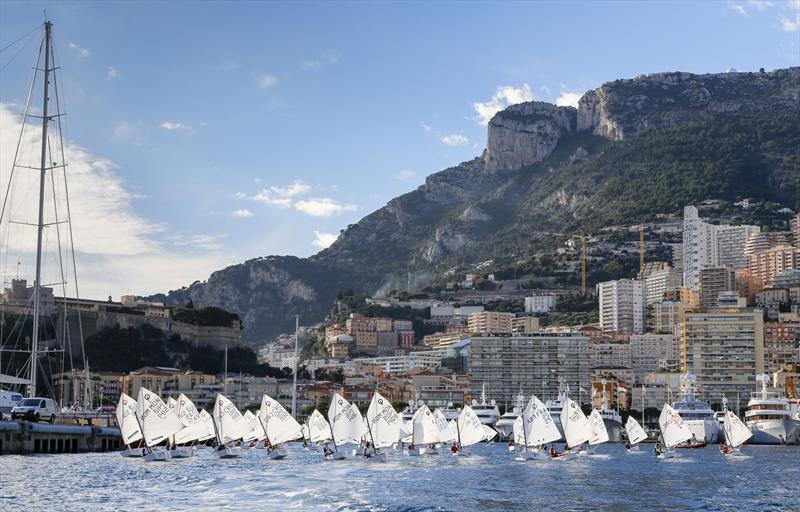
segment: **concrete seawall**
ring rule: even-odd
[[[104,427],[69,425],[56,425],[18,421],[0,421],[0,454],[63,453],[75,453],[120,450],[121,446],[121,440],[118,427]]]

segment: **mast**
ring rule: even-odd
[[[299,315],[295,315],[296,322],[295,335],[294,363],[293,368],[293,388],[291,410],[291,414],[294,419],[296,419],[296,403],[297,381],[298,359],[299,319]]]
[[[225,346],[224,359],[224,364],[223,387],[223,395],[227,396],[227,391],[228,369],[228,347],[227,342]]]
[[[371,424],[369,420],[368,413],[367,411],[367,413],[366,422],[370,439],[372,443],[372,447],[373,451],[377,456],[378,452],[377,449],[371,429]],[[374,401],[374,397],[373,395],[373,399]]]
[[[48,93],[50,66],[51,34],[52,23],[46,20],[45,25],[45,57],[43,91],[41,158],[40,164],[40,180],[38,212],[36,263],[35,279],[33,289],[34,296],[33,313],[33,327],[31,351],[30,384],[28,390],[28,397],[36,397],[37,378],[39,331],[41,272],[42,243],[44,224],[44,203],[46,168],[47,153],[48,107]]]
[[[337,452],[338,450],[333,429],[333,423],[336,416],[336,414],[335,413],[331,419],[330,417],[329,427],[331,434],[331,438],[333,442],[334,447],[334,451]],[[334,407],[335,409],[336,407],[336,399],[335,394],[333,398],[334,402]],[[334,409],[334,413],[335,412],[337,411]]]

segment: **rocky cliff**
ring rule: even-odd
[[[606,225],[646,220],[658,213],[679,212],[685,204],[710,198],[731,199],[750,197],[800,209],[800,67],[764,73],[731,73],[707,75],[664,73],[611,82],[583,95],[577,109],[533,102],[516,105],[498,113],[489,123],[487,146],[482,156],[431,175],[420,188],[398,197],[345,230],[329,248],[308,259],[285,257],[258,258],[214,273],[208,280],[158,297],[174,304],[214,305],[239,313],[244,325],[243,340],[256,340],[290,330],[297,312],[306,324],[321,320],[337,291],[349,288],[367,292],[420,287],[447,280],[481,262],[491,262],[492,268],[522,268],[552,248],[555,241],[535,234],[544,231],[589,231]]]
[[[486,170],[491,171],[517,169],[538,163],[550,155],[562,137],[576,129],[576,109],[569,107],[561,107],[542,102],[528,102],[511,106],[495,115],[490,121],[488,128],[487,148],[483,156]]]

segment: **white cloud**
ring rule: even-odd
[[[402,170],[397,174],[396,179],[403,181],[412,179],[416,176],[416,172],[412,170],[405,169],[403,170]]]
[[[253,212],[247,209],[241,208],[243,209],[239,209],[232,211],[230,215],[234,217],[243,218],[249,218],[254,216]]]
[[[311,192],[311,187],[301,180],[296,180],[288,186],[271,186],[264,188],[248,199],[265,204],[285,208],[293,208],[308,215],[318,217],[327,217],[349,211],[353,211],[357,209],[356,205],[348,203],[342,203],[328,197],[317,197],[305,199],[296,198]],[[244,194],[236,193],[238,197]]]
[[[108,80],[112,80],[114,79],[119,78],[119,73],[117,69],[113,66],[109,66],[107,72],[107,78]]]
[[[578,105],[581,95],[577,93],[573,92],[562,91],[559,97],[556,99],[555,104],[559,106],[571,106],[578,109]]]
[[[314,230],[315,239],[311,242],[315,246],[321,249],[326,249],[335,242],[338,237],[338,235],[331,233],[326,233]]]
[[[426,133],[430,133],[433,131],[432,127],[425,123],[426,122],[421,122],[420,125]]]
[[[270,190],[276,194],[285,197],[290,197],[306,193],[310,191],[311,187],[307,184],[300,180],[295,180],[293,183],[286,187],[282,187],[270,186]]]
[[[168,238],[175,246],[188,246],[195,247],[207,250],[218,250],[222,248],[220,242],[229,236],[226,234],[217,235],[207,234],[188,235],[190,236],[176,235]]]
[[[551,91],[548,86],[543,85],[541,87],[540,85],[540,90],[543,94],[547,96],[551,96]]]
[[[219,252],[221,236],[202,235],[171,238],[165,225],[153,222],[135,211],[134,204],[139,195],[127,190],[118,168],[113,162],[73,143],[67,143],[64,148],[77,267],[82,297],[101,299],[126,293],[146,294],[175,288],[206,277],[213,271],[236,261],[234,257]],[[8,243],[3,259],[23,262],[21,277],[32,279],[35,257],[35,232],[30,227],[7,222],[35,222],[38,214],[36,202],[25,199],[38,190],[37,173],[16,171],[12,191],[0,230]],[[6,105],[0,103],[0,197],[4,196],[20,130],[19,115]],[[66,225],[53,226],[45,230],[46,255],[43,261],[43,281],[60,282],[57,258],[56,229],[60,230],[62,248],[67,249]],[[55,181],[55,194],[48,176],[48,184],[45,222],[52,223],[56,218],[54,205],[58,207],[58,219],[63,221],[66,204],[63,192],[63,171],[57,170],[52,177]],[[40,131],[30,124],[24,132],[17,162],[22,165],[34,165],[40,156]],[[74,294],[72,275],[67,277],[67,294]],[[54,161],[62,160],[59,155],[51,157]]]
[[[477,102],[473,103],[473,107],[477,115],[474,120],[483,125],[487,125],[493,116],[498,112],[511,105],[534,100],[529,84],[525,83],[522,87],[517,88],[512,86],[498,86],[494,94],[490,100],[486,102]]]
[[[733,2],[729,2],[729,7],[734,11],[741,15],[746,16],[747,16],[747,12],[744,6],[740,4]]]
[[[449,146],[460,146],[467,145],[469,142],[467,137],[463,135],[459,134],[448,134],[440,137],[441,142]]]
[[[256,76],[258,85],[262,90],[266,90],[278,84],[278,79],[273,75],[261,73],[257,73]]]
[[[178,122],[165,121],[160,124],[160,128],[170,131],[175,130],[187,130],[191,129],[191,126],[184,123]]]
[[[337,215],[349,211],[355,211],[358,207],[353,204],[338,202],[331,198],[323,197],[321,198],[312,198],[305,200],[299,200],[293,204],[295,209],[310,216],[319,217],[329,217],[333,215]]]
[[[80,56],[80,57],[84,58],[89,56],[90,54],[89,50],[85,48],[80,47],[79,45],[73,42],[69,42],[68,44],[68,48],[77,50]]]
[[[794,20],[780,14],[778,18],[781,24],[781,29],[785,32],[793,32],[797,31],[800,26],[800,8],[799,6],[798,11],[795,15]]]

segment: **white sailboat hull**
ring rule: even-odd
[[[388,461],[388,454],[385,452],[381,452],[379,453],[373,453],[363,457],[365,461],[370,462],[384,462]]]
[[[283,459],[287,457],[289,452],[288,447],[285,443],[282,443],[273,448],[268,451],[268,455],[269,459],[276,460]]]
[[[668,450],[666,451],[661,453],[657,455],[658,460],[659,459],[669,459],[676,458],[678,453],[673,450]]]
[[[122,457],[133,458],[142,458],[145,454],[145,448],[130,448],[121,451],[120,454]]]
[[[187,446],[180,446],[170,451],[171,458],[190,458],[194,456],[194,451],[193,447]]]
[[[519,453],[515,460],[520,461],[546,461],[552,458],[550,454],[546,452],[542,451],[527,451],[527,450]]]
[[[344,451],[337,451],[332,453],[325,455],[325,460],[345,460],[347,457],[347,453]]]
[[[171,457],[169,451],[165,450],[155,450],[144,455],[144,460],[148,462],[165,461],[169,460]]]
[[[217,450],[217,456],[221,459],[236,458],[241,455],[241,447],[236,446],[232,447],[225,446]]]

